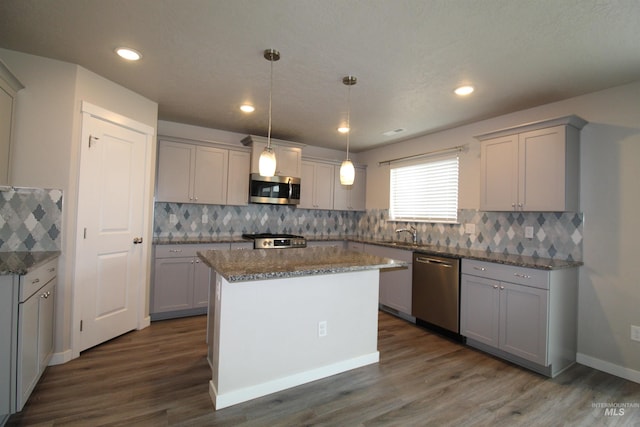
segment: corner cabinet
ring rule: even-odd
[[[579,207],[579,132],[587,122],[576,116],[567,116],[562,118],[529,124],[476,136],[481,142],[481,187],[480,210],[489,211],[541,211],[548,212],[577,211]]]
[[[334,187],[334,197],[333,210],[341,210],[364,211],[366,210],[365,200],[366,194],[366,169],[361,167],[355,167],[355,174],[354,183],[349,186],[340,184],[340,166],[335,166]]]
[[[0,277],[0,344],[0,423],[3,416],[21,411],[50,361],[54,349],[55,301],[58,260],[57,256],[23,276],[11,275]]]
[[[574,363],[576,358],[577,322],[577,269],[542,270],[463,259],[461,271],[461,334],[467,338],[467,344],[516,363],[543,374],[553,377]]]
[[[230,149],[210,143],[194,141],[189,142],[160,138],[158,146],[156,201],[161,202],[211,204],[228,205],[248,205],[250,152],[245,149]]]
[[[302,149],[305,145],[303,144],[275,139],[271,138],[271,145],[276,156],[276,175],[280,176],[297,177],[301,177],[302,169]],[[249,135],[241,141],[243,144],[251,147],[251,173],[259,173],[259,159],[260,155],[264,150],[267,145],[267,138],[253,135]]]

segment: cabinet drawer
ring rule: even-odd
[[[155,258],[170,258],[191,257],[195,257],[199,251],[214,250],[227,250],[231,247],[229,243],[205,243],[201,244],[183,244],[161,245],[155,245]]]
[[[542,289],[549,289],[549,271],[508,265],[496,263],[463,259],[461,269],[462,273],[501,281],[520,284]]]
[[[28,273],[21,279],[20,294],[19,299],[22,303],[57,275],[57,271],[58,257],[49,261],[43,265]]]

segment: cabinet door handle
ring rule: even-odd
[[[143,242],[143,238],[141,237],[137,237],[133,239],[133,243],[136,244],[141,244]]]
[[[493,285],[494,290],[495,289],[498,289],[498,285]]]
[[[482,267],[478,267],[474,266],[473,268],[476,270],[481,271],[486,271],[486,268]]]
[[[500,290],[504,290],[505,289],[504,286],[500,286]]]
[[[200,262],[199,259],[196,259],[195,262],[197,264],[201,263]]]
[[[527,279],[529,279],[533,276],[518,273],[514,273],[514,276],[517,277]]]

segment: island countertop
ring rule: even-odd
[[[408,263],[402,261],[385,258],[335,247],[308,247],[291,249],[221,250],[214,250],[198,252],[199,257],[210,267],[220,274],[229,282],[238,282],[325,274],[329,274],[378,269],[406,268]]]

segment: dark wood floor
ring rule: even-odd
[[[598,403],[640,403],[640,385],[577,364],[555,379],[549,379],[433,334],[385,313],[380,313],[379,336],[380,363],[368,366],[214,412],[208,393],[209,368],[206,361],[205,316],[155,322],[148,328],[130,333],[85,352],[80,357],[66,364],[48,368],[22,412],[11,417],[8,426],[147,426],[298,426],[315,425],[338,426],[555,426],[640,426],[640,408],[627,408],[622,416],[605,416],[604,409],[592,407]]]

